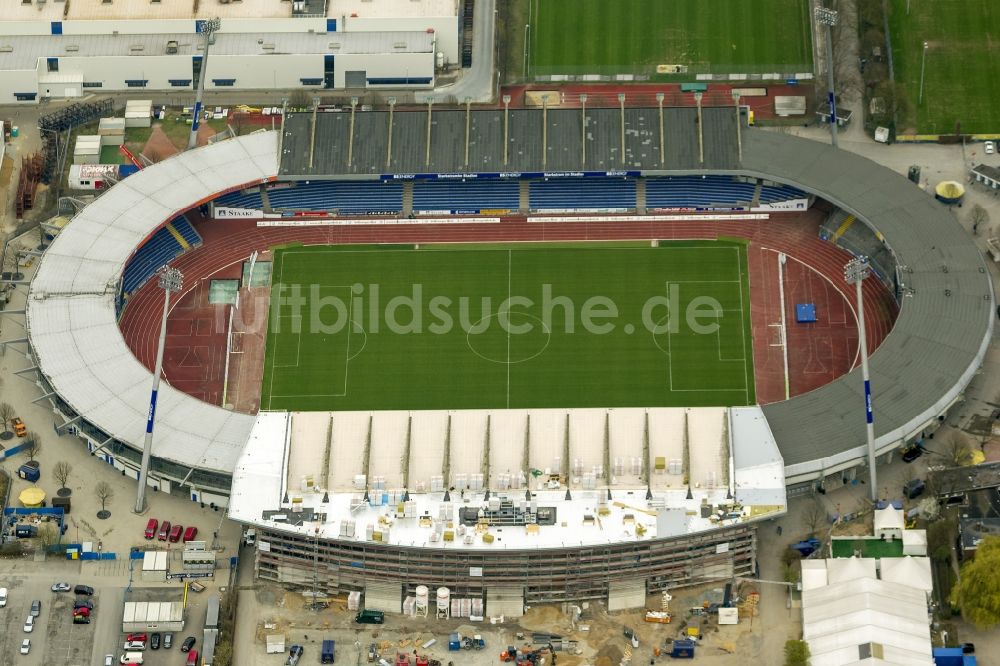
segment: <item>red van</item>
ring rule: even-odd
[[[162,521],[158,534],[158,540],[162,541],[166,541],[170,531],[171,527],[170,521]]]
[[[156,535],[158,527],[158,520],[154,518],[150,518],[147,523],[144,534],[145,539],[149,540],[153,539]]]
[[[168,537],[168,541],[172,543],[178,542],[181,537],[183,530],[183,526],[179,524],[174,524],[172,528]]]
[[[188,654],[186,662],[186,666],[198,666],[199,660],[199,654],[197,650],[191,650]]]
[[[183,537],[183,542],[187,543],[186,542],[194,540],[196,538],[198,531],[197,527],[189,526],[185,531]]]

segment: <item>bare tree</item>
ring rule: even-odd
[[[820,529],[828,523],[828,517],[826,511],[818,499],[814,498],[802,512],[802,521],[808,529],[810,537],[816,536]]]
[[[0,421],[2,421],[4,432],[9,432],[9,426],[16,413],[14,407],[6,402],[0,403]]]
[[[37,543],[43,550],[59,542],[60,535],[57,525],[52,522],[46,522],[38,526],[37,539]]]
[[[957,431],[951,431],[944,439],[944,446],[941,455],[946,459],[946,463],[953,466],[962,466],[970,464],[972,460],[972,453],[965,435]]]
[[[93,491],[96,497],[101,503],[102,511],[106,511],[106,503],[112,500],[115,494],[111,485],[105,481],[102,481],[96,484]]]
[[[877,125],[894,126],[896,119],[905,119],[909,115],[910,103],[903,86],[893,81],[884,81],[875,87],[873,94],[873,106],[872,119]]]
[[[67,481],[73,469],[72,465],[65,461],[58,461],[53,469],[53,475],[60,483],[62,488],[66,488]]]
[[[978,234],[979,227],[988,225],[990,218],[988,211],[981,205],[977,203],[972,208],[969,214],[969,220],[973,234]]]
[[[28,456],[30,462],[34,462],[42,447],[42,440],[40,435],[35,431],[28,431],[25,436],[25,439],[23,445],[23,449]]]

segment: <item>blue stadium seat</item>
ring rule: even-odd
[[[636,208],[636,181],[632,179],[612,178],[568,179],[535,180],[530,183],[529,198],[530,208],[534,210],[599,210],[604,209],[631,210]]]
[[[191,247],[201,246],[202,242],[202,238],[183,214],[171,221],[172,225]]]
[[[214,201],[215,205],[232,208],[236,208],[261,209],[263,207],[261,196],[257,187],[246,191],[237,191],[226,194],[218,198]]]
[[[457,213],[477,213],[482,210],[495,209],[517,210],[519,206],[519,182],[515,180],[473,180],[469,181],[426,180],[414,182],[413,195],[413,211],[416,213],[428,211],[451,211]]]
[[[330,210],[345,214],[397,213],[402,210],[403,198],[403,183],[395,182],[363,181],[358,182],[344,181],[314,181],[299,183],[293,187],[268,190],[269,201],[273,209],[318,210]]]
[[[159,268],[172,260],[183,252],[182,247],[170,232],[165,228],[160,228],[136,253],[126,266],[122,277],[122,291],[126,298],[144,284]]]
[[[757,183],[740,181],[728,176],[681,176],[681,177],[646,178],[646,207],[651,209],[656,208],[688,208],[733,207],[749,206],[753,199]]]

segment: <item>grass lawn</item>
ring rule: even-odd
[[[911,109],[908,120],[900,123],[900,129],[921,134],[952,134],[958,121],[963,133],[1000,133],[1000,27],[1000,3],[995,0],[956,0],[912,1],[910,15],[906,15],[906,0],[891,0],[890,22],[896,80],[905,86]],[[919,101],[922,52],[925,41],[928,45],[925,65],[923,102]]]
[[[868,538],[851,540],[847,539],[833,539],[832,544],[832,553],[834,558],[841,558],[852,557],[856,551],[860,551],[863,557],[872,557],[876,558],[889,557],[903,557],[903,545],[901,539],[889,542],[878,539]]]
[[[755,403],[745,245],[739,242],[661,242],[660,247],[552,246],[542,244],[480,247],[471,245],[414,249],[410,246],[369,246],[289,247],[275,251],[268,336],[263,373],[262,404],[263,409],[318,410],[746,405]]]
[[[529,0],[527,23],[529,23],[530,75],[569,74],[653,74],[658,64],[682,64],[689,66],[689,74],[708,72],[735,73],[812,71],[812,55],[808,0],[654,0]]]

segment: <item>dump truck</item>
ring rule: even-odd
[[[25,424],[20,417],[14,417],[11,422],[13,429],[15,433],[18,437],[25,437],[27,433],[27,429]]]

